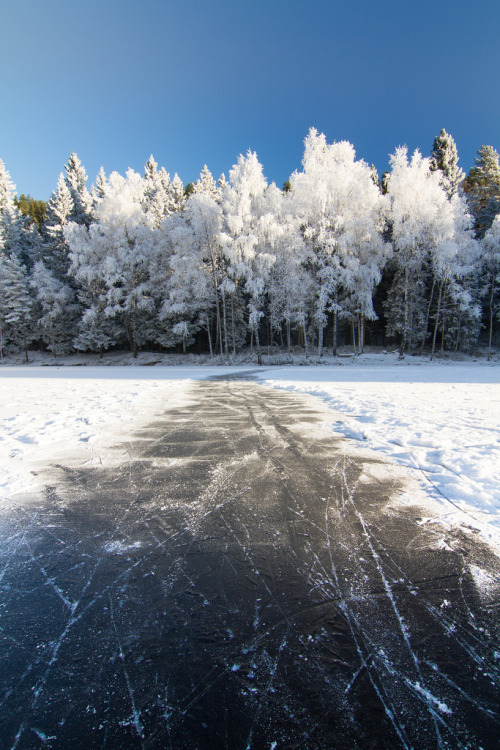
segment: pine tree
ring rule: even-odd
[[[431,171],[441,170],[442,178],[442,184],[449,197],[457,193],[464,180],[465,176],[464,172],[458,165],[458,157],[456,145],[452,136],[442,129],[439,136],[434,139],[433,148],[431,155],[430,166]]]
[[[14,202],[15,186],[12,181],[10,175],[5,166],[3,161],[0,158],[0,215],[3,213],[6,207],[12,205]]]
[[[35,265],[31,275],[30,284],[36,294],[36,302],[39,308],[39,314],[37,318],[37,326],[41,333],[41,338],[52,352],[54,357],[71,349],[71,344],[76,332],[76,319],[79,309],[74,302],[74,293],[68,284],[61,281],[44,265],[42,261],[38,261]]]
[[[0,347],[2,351],[2,357],[6,341],[23,349],[26,363],[28,363],[28,346],[32,339],[32,333],[31,328],[32,320],[31,316],[32,302],[29,292],[26,270],[14,255],[0,257],[0,314],[2,318],[0,322]]]
[[[101,166],[97,176],[95,185],[92,186],[91,190],[92,212],[92,220],[94,220],[96,208],[99,201],[104,197],[106,193],[107,183],[107,178],[103,167]]]
[[[153,227],[159,228],[162,222],[171,211],[170,203],[171,189],[170,177],[163,168],[158,171],[158,165],[151,154],[145,166],[143,179],[144,187],[142,202],[143,209],[150,220]]]
[[[38,230],[41,231],[45,220],[46,208],[46,202],[33,199],[30,195],[26,196],[22,193],[18,200],[16,197],[14,201],[21,213],[37,226]]]
[[[193,193],[203,193],[215,199],[217,199],[220,193],[217,185],[210,171],[206,165],[204,165],[199,177],[199,178],[193,186]]]
[[[73,202],[73,206],[70,219],[76,223],[88,226],[91,222],[92,200],[91,196],[86,187],[87,175],[84,168],[75,152],[70,155],[67,165],[65,165],[66,176],[65,180],[68,187],[71,198]]]
[[[500,213],[500,175],[499,156],[496,150],[491,146],[483,146],[479,149],[474,166],[470,170],[465,182],[464,187],[466,193],[470,211],[474,217],[475,223],[474,228],[478,239],[482,239],[488,229],[492,226],[495,216]]]
[[[64,236],[64,231],[74,215],[74,204],[70,190],[64,177],[61,172],[58,180],[57,189],[52,195],[47,205],[45,228],[46,240],[44,250],[44,264],[61,280],[65,279],[69,266],[69,259],[68,246]]]

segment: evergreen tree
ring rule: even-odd
[[[159,228],[164,219],[171,211],[170,206],[171,184],[169,175],[163,169],[158,171],[158,166],[152,155],[145,164],[143,181],[144,183],[142,203],[144,211],[149,218],[154,227]]]
[[[64,235],[64,231],[74,215],[74,204],[70,190],[64,177],[61,172],[58,180],[57,189],[52,195],[47,205],[45,228],[46,239],[43,256],[46,267],[52,271],[59,280],[65,279],[70,263],[68,248]]]
[[[95,185],[92,186],[91,190],[92,212],[92,219],[94,219],[96,207],[100,199],[104,197],[106,193],[107,184],[107,178],[103,167],[101,166],[97,176]]]
[[[6,343],[10,343],[24,350],[26,363],[28,363],[28,346],[32,341],[31,320],[32,301],[29,292],[28,281],[26,271],[15,255],[0,257],[0,313],[1,317],[0,324],[0,346],[2,354]]]
[[[44,265],[42,261],[38,261],[35,265],[31,275],[30,284],[34,291],[39,313],[37,317],[37,325],[43,341],[52,352],[55,357],[70,350],[76,331],[76,319],[79,309],[74,300],[74,292],[67,283],[63,283]]]
[[[204,165],[198,180],[194,183],[192,192],[197,194],[202,193],[211,197],[215,200],[219,197],[220,191],[210,171],[206,165]]]
[[[458,165],[458,157],[456,145],[452,136],[442,129],[439,136],[434,139],[433,148],[431,155],[430,166],[431,171],[441,170],[442,178],[442,184],[449,197],[457,193],[464,180],[465,176],[464,172]]]
[[[46,202],[33,199],[30,195],[26,196],[23,193],[19,198],[14,201],[20,212],[35,224],[40,232],[41,231],[45,220],[46,208]]]
[[[470,170],[464,185],[470,210],[475,220],[474,228],[478,239],[482,239],[488,229],[492,226],[495,216],[500,213],[500,175],[499,156],[496,150],[489,146],[483,146],[479,149],[474,166]]]
[[[91,220],[92,202],[92,198],[86,187],[87,175],[84,168],[75,152],[70,155],[67,165],[65,165],[66,176],[65,181],[69,190],[70,195],[73,202],[73,206],[70,219],[79,224],[83,224],[89,226]]]
[[[0,158],[0,215],[3,213],[6,207],[12,205],[14,202],[15,186],[12,181],[10,175],[5,166],[3,161]]]

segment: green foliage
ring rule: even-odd
[[[499,156],[496,150],[491,146],[483,146],[479,149],[475,164],[471,169],[464,183],[464,190],[466,194],[470,210],[475,220],[474,228],[478,239],[482,239],[487,231],[492,225],[496,215],[500,213],[500,175]]]
[[[42,200],[36,200],[29,195],[21,194],[19,198],[15,197],[14,202],[22,214],[32,220],[37,226],[40,231],[45,219],[47,203]]]
[[[435,171],[440,170],[442,175],[441,182],[449,197],[457,193],[466,175],[458,165],[458,157],[456,145],[452,136],[442,129],[439,136],[434,139],[430,165],[431,171]]]

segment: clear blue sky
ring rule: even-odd
[[[350,140],[359,156],[383,171],[395,146],[405,144],[428,155],[435,135],[444,127],[456,139],[461,165],[467,171],[483,143],[500,148],[500,0],[233,0],[30,0],[4,0],[0,20],[0,155],[20,192],[47,200],[70,153],[76,150],[92,182],[102,164],[107,173],[132,168],[141,172],[150,154],[173,175],[177,171],[184,183],[196,179],[205,162],[216,177],[230,169],[240,153],[255,149],[268,179],[280,185],[300,165],[304,138],[311,125],[326,134],[328,141]]]

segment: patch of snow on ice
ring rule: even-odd
[[[412,359],[403,366],[390,356],[364,355],[359,361],[339,366],[282,367],[262,372],[259,379],[267,385],[317,397],[323,402],[333,431],[368,448],[381,452],[395,462],[412,470],[426,486],[431,495],[449,505],[450,512],[473,514],[469,521],[478,528],[492,541],[500,542],[500,372],[497,365],[474,362],[463,363],[418,361],[418,367]]]

